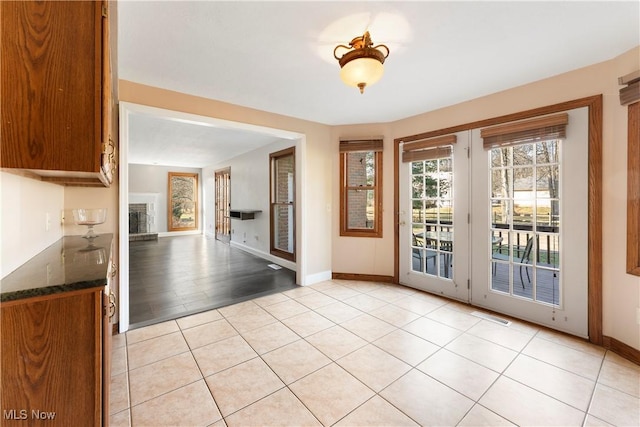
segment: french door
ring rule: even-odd
[[[566,130],[561,137],[523,138],[512,143],[490,147],[483,143],[482,132],[477,129],[472,131],[472,225],[471,303],[499,312],[583,337],[588,337],[588,121],[587,107],[566,112]]]
[[[223,169],[225,170],[216,171],[214,180],[215,190],[215,235],[216,239],[226,243],[230,242],[231,229],[230,216],[230,169]]]
[[[399,144],[399,262],[400,282],[409,286],[468,302],[474,305],[587,338],[588,331],[588,109],[584,107],[561,114],[562,132],[553,133],[554,127],[545,123],[542,128],[491,137],[492,129],[476,129],[455,134],[455,142],[443,147],[442,142],[451,142],[451,136]],[[507,132],[515,125],[511,123],[504,126]],[[554,120],[555,116],[531,120]]]
[[[462,132],[457,134],[404,144],[400,144],[400,210],[399,214],[400,248],[400,282],[416,288],[464,301],[469,300],[468,279],[469,256],[468,227],[468,193],[469,181],[468,168],[469,132]]]

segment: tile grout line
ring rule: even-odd
[[[512,351],[515,351],[512,348],[506,347],[482,337],[468,331],[478,324],[477,323],[464,330],[453,327],[436,319],[429,318],[428,315],[448,306],[448,310],[455,310],[462,314],[469,315],[465,311],[457,309],[448,303],[436,307],[423,314],[417,313],[394,304],[395,300],[392,302],[387,302],[383,306],[370,310],[363,310],[344,301],[314,288],[310,287],[312,291],[336,300],[335,301],[315,308],[311,308],[296,300],[298,299],[283,294],[290,291],[284,291],[278,292],[288,298],[288,300],[280,301],[262,306],[251,299],[244,302],[254,302],[255,306],[274,318],[274,322],[254,328],[244,332],[248,333],[260,328],[271,325],[275,325],[284,326],[288,331],[293,332],[297,338],[293,341],[269,350],[263,354],[259,354],[254,347],[247,340],[244,336],[228,319],[237,316],[241,316],[240,312],[234,315],[226,316],[220,312],[221,318],[203,324],[213,323],[218,320],[226,320],[240,338],[253,350],[256,356],[248,360],[252,360],[259,358],[281,382],[283,386],[253,402],[248,404],[228,415],[229,416],[238,412],[286,388],[319,423],[320,421],[317,417],[300,399],[293,391],[290,386],[303,379],[333,364],[347,373],[362,385],[371,391],[374,395],[350,410],[334,423],[340,422],[364,405],[372,399],[378,396],[398,411],[410,419],[414,421],[413,418],[384,398],[381,394],[386,389],[392,384],[404,377],[414,370],[422,374],[427,376],[435,381],[472,401],[473,405],[464,413],[458,423],[462,421],[471,412],[475,406],[479,406],[505,419],[505,417],[484,406],[479,403],[491,388],[503,377],[513,381],[538,393],[577,410],[583,413],[583,419],[582,424],[585,424],[590,414],[589,411],[592,406],[596,389],[601,382],[600,381],[605,362],[607,351],[602,355],[597,375],[595,380],[583,376],[556,365],[526,354],[524,352],[534,339],[539,338],[547,342],[576,351],[582,354],[593,356],[593,355],[576,347],[559,342],[540,336],[540,329],[536,330],[529,338],[507,365],[499,372],[485,366],[479,365],[499,375],[491,383],[477,399],[472,399],[448,385],[418,368],[418,366],[444,349],[452,352],[458,356],[473,363],[478,363],[468,357],[447,349],[446,347],[460,337],[466,335],[476,338]],[[593,382],[594,386],[592,390],[587,408],[585,411],[550,395],[540,391],[527,384],[516,380],[506,375],[506,371],[522,356],[531,357],[532,359],[568,373]],[[340,365],[339,361],[360,350],[368,346],[371,345],[375,348],[394,358],[408,365],[410,369],[387,385],[378,392],[374,390],[345,368]],[[308,373],[288,384],[282,379],[266,361],[263,356],[300,341],[305,342],[321,354],[328,358],[328,363]],[[379,340],[398,331],[401,331],[409,334],[421,340],[437,346],[437,350],[414,365],[408,363],[375,344]],[[364,344],[335,359],[326,354],[306,339],[336,326],[363,340]],[[424,318],[436,322],[440,324],[460,331],[460,334],[442,345],[434,343],[403,328],[419,319]],[[342,324],[361,316],[366,314],[374,319],[384,322],[394,328],[392,330],[370,341],[359,334],[346,328]],[[316,331],[312,334],[303,336],[284,323],[283,321],[305,313],[314,313],[331,322],[332,326]],[[400,327],[370,313],[374,311],[387,307],[392,307],[404,310],[410,313],[417,314],[418,318]],[[359,312],[357,316],[338,323],[326,316],[316,311],[334,303],[341,303]],[[195,325],[189,328],[182,329],[177,323],[177,319],[173,319],[176,323],[179,330],[167,333],[133,343],[133,345],[164,336],[179,331],[186,344],[191,356],[196,363],[197,368],[201,378],[197,381],[204,380],[210,395],[220,414],[222,420],[226,421],[226,417],[222,415],[220,408],[206,382],[206,379],[200,365],[192,351],[202,347],[192,348],[186,340],[185,331],[201,325]],[[281,319],[273,315],[266,307],[289,301],[294,301],[308,309],[301,313]],[[132,425],[133,425],[131,398],[130,380],[129,347],[129,343],[125,334],[125,343],[127,379],[127,394],[129,401],[129,406],[128,410]],[[368,294],[379,289],[370,289],[366,292],[343,285],[338,284],[335,286],[342,286],[357,293],[346,298],[355,298],[361,295],[367,295],[373,298],[378,298]],[[193,382],[154,397],[156,398],[191,384]],[[211,375],[213,375],[249,361],[244,361]],[[156,362],[167,359],[167,357],[133,369],[135,370]],[[400,299],[421,294],[419,293],[405,294]],[[313,293],[308,293],[297,297],[302,298]],[[523,330],[513,329],[516,331],[525,334]],[[137,406],[145,402],[140,402]],[[333,286],[326,289],[334,288]],[[192,313],[195,315],[200,313]],[[213,341],[218,342],[223,340]]]

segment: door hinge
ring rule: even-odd
[[[467,223],[470,224],[470,213],[468,213],[467,216]]]
[[[107,18],[108,18],[108,10],[106,4],[102,4],[102,17]]]
[[[467,289],[470,289],[470,279],[467,279]]]

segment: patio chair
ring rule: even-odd
[[[419,259],[420,268],[420,272],[424,271],[423,266],[423,260],[426,259],[427,263],[430,258],[434,260],[433,264],[435,269],[436,263],[435,259],[437,255],[435,251],[427,249],[420,249],[423,247],[418,238],[415,234],[412,234],[412,245],[414,246],[412,249],[412,259]],[[425,258],[422,257],[422,252],[425,252]],[[421,248],[416,248],[415,246],[419,246]],[[428,269],[428,263],[427,266]]]
[[[520,258],[520,262],[519,271],[521,282],[523,289],[525,288],[523,277],[523,267],[526,274],[529,284],[531,281],[527,266],[521,264],[529,264],[529,260],[533,244],[533,237],[529,237],[526,245],[524,249]],[[492,252],[492,258],[507,261],[510,259],[508,254],[504,254],[497,252]],[[493,269],[493,275],[497,274],[496,273],[496,265],[494,262]]]
[[[532,282],[531,281],[527,266],[522,264],[528,264],[533,244],[533,237],[529,237],[521,258],[520,261],[521,264],[519,270],[520,278],[524,290],[525,287],[522,274],[523,266],[529,283]]]

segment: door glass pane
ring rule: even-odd
[[[438,195],[442,198],[448,198],[452,197],[452,189],[453,191],[452,184],[453,176],[451,172],[444,172],[440,174],[440,178],[438,181],[440,194]]]
[[[424,168],[424,163],[421,161],[415,161],[417,162],[412,162],[411,166],[412,170],[412,174],[423,174]]]
[[[537,228],[541,231],[557,232],[560,225],[559,216],[559,200],[537,200],[536,217]]]
[[[412,215],[411,215],[413,224],[414,223],[420,223],[420,224],[425,222],[424,210],[423,207],[424,201],[422,200],[412,200]]]
[[[500,169],[496,169],[491,171],[491,198],[507,198],[511,197],[512,189],[512,169],[506,169],[502,168]]]
[[[513,200],[513,224],[516,229],[525,229],[530,230],[532,226],[533,222],[533,208],[535,201],[532,199],[523,199],[519,200]]]
[[[530,165],[534,163],[535,147],[531,144],[525,144],[523,145],[518,145],[512,148],[513,152],[513,162],[514,166],[523,165]]]
[[[495,168],[500,167],[506,167],[511,166],[511,147],[506,147],[504,148],[498,148],[492,149],[490,153],[491,159],[491,166]]]
[[[420,175],[414,175],[412,178],[412,198],[416,199],[417,198],[421,198],[423,197],[424,187],[424,177],[421,173]]]
[[[558,165],[553,165],[549,166],[536,167],[538,196],[540,198],[556,198],[560,195],[558,194],[559,174]]]
[[[443,278],[453,279],[453,191],[454,187],[452,169],[452,158],[450,153],[448,157],[424,161],[412,162],[411,166],[412,176],[412,223],[411,227],[412,235],[412,271]]]
[[[538,142],[536,146],[536,163],[538,164],[559,163],[559,145],[558,141],[554,140]]]
[[[560,146],[559,140],[538,143],[524,144],[509,148],[492,149],[489,157],[491,180],[491,290],[546,304],[560,305],[559,265],[560,201],[558,192],[560,175],[558,162]]]
[[[511,200],[501,200],[493,199],[491,202],[492,207],[491,214],[491,218],[492,226],[498,228],[508,229],[511,221],[510,210]]]

